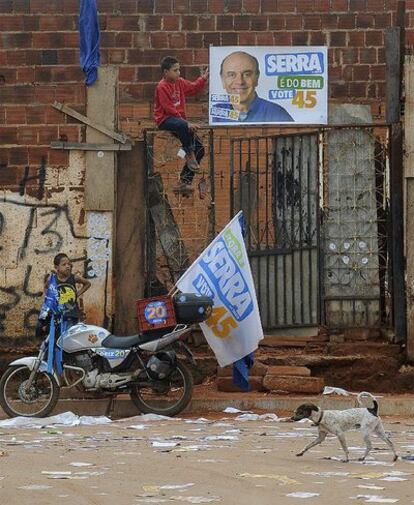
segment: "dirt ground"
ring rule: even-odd
[[[379,439],[373,437],[375,450],[366,464],[355,461],[363,452],[361,436],[356,432],[349,433],[347,439],[353,461],[347,464],[338,460],[343,456],[337,439],[330,438],[300,458],[294,455],[315,435],[316,429],[309,423],[285,423],[267,416],[253,420],[237,418],[238,414],[217,413],[201,419],[194,415],[180,419],[150,420],[142,416],[95,426],[52,426],[40,428],[7,428],[0,425],[0,503],[50,505],[72,503],[79,505],[131,505],[141,503],[214,503],[228,505],[299,504],[338,505],[354,503],[414,503],[412,488],[413,462],[402,460],[392,463],[392,456]],[[385,429],[390,432],[400,455],[414,454],[414,419],[384,419]]]

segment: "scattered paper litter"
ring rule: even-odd
[[[144,422],[153,421],[163,420],[168,421],[179,421],[182,419],[175,417],[174,418],[170,417],[156,414],[143,414],[139,416],[138,415],[138,419],[144,421]]]
[[[203,441],[235,441],[239,440],[239,437],[234,435],[210,435],[212,436],[207,436],[202,438]]]
[[[171,495],[170,500],[181,501],[197,504],[203,503],[207,503],[219,501],[221,500],[219,497],[215,496],[208,497],[198,496],[172,496]]]
[[[229,413],[233,414],[240,413],[253,413],[250,411],[245,411],[232,407],[228,407],[222,411],[225,413]]]
[[[398,499],[390,498],[386,498],[381,496],[373,495],[359,495],[350,498],[353,499],[363,500],[367,503],[395,503],[399,501]]]
[[[147,428],[149,426],[142,424],[139,424],[135,425],[131,425],[126,428],[128,429],[143,430]]]
[[[112,422],[110,419],[104,416],[78,416],[71,412],[67,412],[57,415],[43,418],[27,417],[17,417],[12,419],[8,419],[0,421],[0,428],[41,428],[54,425],[74,426],[83,425],[94,425],[107,424]]]
[[[357,487],[359,488],[375,490],[384,490],[385,488],[380,486],[370,485],[358,485]]]
[[[191,487],[195,485],[194,483],[188,483],[186,484],[167,485],[164,485],[160,486],[160,489],[170,490],[181,489],[185,489]]]
[[[18,487],[18,489],[27,490],[29,491],[34,490],[40,490],[51,489],[52,487],[53,486],[45,485],[34,484],[30,485],[27,485]]]
[[[240,474],[235,474],[239,477],[246,478],[263,478],[272,479],[277,481],[282,485],[292,484],[296,484],[299,482],[284,475],[267,474],[269,475],[259,474],[242,473]]]
[[[178,442],[168,442],[156,441],[152,441],[151,443],[153,447],[165,448],[169,448],[176,447],[178,444]]]
[[[235,418],[235,420],[240,421],[249,421],[266,420],[279,421],[279,419],[277,415],[273,413],[261,414],[246,413],[240,415]]]
[[[86,467],[93,466],[93,464],[92,463],[80,462],[72,462],[68,465],[76,467]]]
[[[407,479],[402,477],[394,476],[387,476],[380,479],[378,480],[387,481],[405,481],[409,479]]]
[[[332,394],[336,394],[340,395],[347,396],[351,394],[356,394],[354,393],[350,393],[344,389],[342,388],[337,387],[325,386],[323,391],[322,393],[323,395]]]
[[[286,495],[286,496],[290,497],[299,498],[304,498],[304,499],[308,498],[312,498],[320,495],[319,493],[305,492],[294,492]]]
[[[202,424],[209,423],[208,419],[204,418],[200,417],[202,418],[195,419],[191,419],[185,420],[185,423],[190,424]]]

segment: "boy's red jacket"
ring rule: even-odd
[[[167,79],[162,79],[158,84],[155,91],[154,110],[154,116],[155,122],[159,125],[169,117],[174,117],[186,119],[185,104],[185,96],[189,96],[197,94],[204,86],[206,81],[205,77],[199,77],[198,79],[192,82],[179,77],[174,83],[166,80]]]

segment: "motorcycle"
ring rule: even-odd
[[[43,340],[37,357],[24,357],[11,362],[0,380],[0,405],[8,416],[45,417],[52,412],[59,398],[60,388],[65,387],[71,388],[76,387],[84,391],[108,394],[112,401],[116,394],[128,392],[134,404],[141,413],[151,413],[168,416],[175,416],[187,406],[192,396],[193,379],[188,367],[177,357],[177,352],[188,357],[195,364],[192,354],[181,338],[191,330],[192,324],[204,321],[211,315],[213,300],[209,297],[181,293],[173,297],[175,313],[175,326],[141,333],[130,336],[115,336],[102,327],[80,323],[72,326],[61,334],[57,333],[56,342],[50,343],[51,333]],[[61,355],[61,366],[50,367],[51,351]],[[54,317],[55,329],[59,327],[59,317]]]

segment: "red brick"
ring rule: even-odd
[[[243,0],[243,12],[247,14],[260,12],[261,6],[261,0]]]
[[[201,49],[197,51],[195,51],[194,58],[194,64],[200,65],[204,65],[208,64],[209,60],[209,54],[208,49]]]
[[[362,31],[357,31],[355,32],[349,32],[348,35],[348,46],[351,47],[363,47],[365,44],[365,33]]]
[[[356,28],[370,28],[374,27],[374,16],[369,14],[357,14],[356,19]]]
[[[268,29],[267,17],[259,16],[252,16],[251,19],[251,30],[254,31],[264,31]]]
[[[334,29],[338,28],[338,16],[335,14],[322,14],[321,16],[321,20],[322,26],[324,30],[330,29]]]
[[[186,46],[189,48],[199,48],[203,47],[203,35],[200,33],[187,33],[186,36]],[[236,35],[236,39],[237,38],[237,34],[235,34],[234,35]],[[232,33],[228,35],[233,35]]]
[[[185,34],[181,33],[170,33],[172,34],[168,34],[169,46],[170,48],[177,49],[184,48],[185,46]]]
[[[209,11],[208,4],[208,0],[190,0],[190,11],[193,13],[203,14],[207,14]]]
[[[14,148],[10,150],[9,159],[10,166],[11,165],[27,165],[28,163],[28,150],[26,147],[22,148],[14,147]]]
[[[67,166],[69,162],[69,151],[51,149],[49,152],[49,164],[52,166]]]
[[[196,31],[198,22],[197,16],[182,16],[181,23],[181,29],[184,31],[190,30],[192,31]]]
[[[59,140],[73,142],[77,142],[80,140],[80,136],[81,126],[71,125],[59,125],[57,128],[57,137]]]
[[[27,144],[28,145],[38,144],[38,128],[40,127],[32,127],[26,126],[28,127],[19,127],[18,132],[18,143],[23,145]]]
[[[189,12],[190,4],[189,0],[174,0],[174,9],[173,9],[175,13],[185,13]]]
[[[26,113],[27,123],[30,124],[43,124],[45,121],[46,112],[44,106],[29,106],[31,107],[26,107]],[[60,117],[59,115],[60,119],[62,119],[61,115]]]
[[[341,46],[345,46],[346,44],[346,39],[347,35],[346,32],[341,31],[339,32],[331,32],[330,35],[330,46],[337,46],[335,47]]]
[[[303,24],[303,20],[302,16],[298,15],[294,15],[294,16],[289,15],[284,17],[286,25],[286,30],[298,30],[302,29]]]
[[[173,11],[172,6],[172,0],[154,0],[155,7],[154,11],[157,13],[170,13]]]
[[[355,12],[362,11],[366,10],[366,0],[349,0],[349,9],[352,13],[353,10]]]
[[[1,140],[3,144],[13,144],[17,143],[17,135],[18,129],[14,127],[2,127],[1,130]]]
[[[32,43],[32,33],[4,33],[0,41],[2,43],[2,47],[6,49],[13,48],[19,49],[31,47]]]
[[[35,68],[27,67],[23,68],[17,68],[16,77],[16,81],[17,83],[22,84],[33,83],[35,79]]]
[[[207,15],[203,15],[205,16],[200,16],[198,19],[199,30],[203,32],[215,31],[216,27],[216,20],[215,16]]]
[[[64,13],[74,14],[78,14],[79,10],[79,1],[77,0],[65,0],[64,4],[63,2],[62,4]],[[98,10],[99,8],[99,2],[97,2],[98,4]]]
[[[269,30],[280,30],[284,29],[286,25],[284,16],[269,16],[268,20],[269,26]],[[235,19],[235,26],[236,24],[236,17]]]
[[[338,28],[341,29],[354,29],[355,27],[355,15],[353,14],[339,14],[338,17]]]
[[[233,30],[233,16],[227,15],[218,15],[216,19],[216,29],[219,31],[228,31]]]
[[[60,13],[62,10],[62,6],[59,2],[40,0],[31,0],[30,5],[30,12],[34,14],[47,13]]]
[[[375,49],[373,48],[361,48],[359,51],[359,57],[360,63],[377,63],[377,53]]]
[[[314,0],[314,11],[317,12],[329,12],[330,10],[330,0]]]
[[[226,3],[226,12],[233,13],[239,13],[242,11],[243,7],[243,0],[227,0]]]
[[[5,110],[6,120],[8,125],[19,125],[26,124],[26,111],[24,106],[18,105],[20,106],[9,106],[4,109]]]
[[[371,80],[375,81],[380,80],[385,80],[386,76],[385,67],[384,65],[370,65],[370,76]]]
[[[295,6],[295,2],[294,2],[291,0],[278,0],[277,4],[278,12],[293,12],[296,10]]]
[[[383,31],[368,31],[365,33],[366,45],[367,47],[376,46],[383,46]]]
[[[310,32],[310,45],[327,45],[327,33],[325,32]]]
[[[234,32],[223,32],[221,36],[221,41],[223,46],[234,46],[238,45],[238,34]]]
[[[21,104],[32,103],[35,95],[33,86],[20,86],[0,86],[0,103],[5,104]]]
[[[211,33],[206,33],[204,36],[204,44],[207,48],[211,45],[218,46],[220,45],[221,41],[220,33],[216,32],[209,32]],[[240,36],[242,35],[241,33]]]
[[[137,4],[138,10],[137,8],[138,13],[152,13],[154,10],[154,0],[139,0],[137,3]]]
[[[241,32],[243,33],[239,33],[239,44],[242,45],[255,45],[256,43],[256,34],[252,32]]]
[[[23,31],[24,28],[23,19],[21,16],[9,15],[11,16],[2,16],[0,21],[2,32],[15,31]]]
[[[121,66],[119,68],[119,74],[118,74],[120,82],[131,82],[135,80],[136,76],[136,68],[132,66],[131,67]]]
[[[356,81],[361,81],[366,80],[369,75],[370,70],[370,66],[368,65],[355,65],[353,69],[353,79]]]
[[[375,14],[374,17],[374,22],[375,28],[386,28],[391,26],[391,18],[390,14],[386,14],[385,13],[381,14]]]
[[[178,31],[180,28],[180,17],[178,16],[174,16],[164,15],[162,18],[162,29],[165,31]]]
[[[256,37],[257,45],[265,46],[267,45],[272,46],[274,43],[274,38],[272,33],[270,32],[266,32],[264,33],[257,33]]]
[[[309,37],[307,32],[300,31],[302,32],[293,32],[292,35],[292,44],[295,45],[307,45],[308,43],[308,39]]]
[[[289,46],[292,45],[292,33],[283,31],[279,32],[274,32],[274,44],[277,45],[285,45]]]
[[[307,30],[318,30],[322,27],[321,22],[321,17],[317,15],[312,15],[314,16],[304,16],[304,29]]]
[[[39,17],[39,29],[43,31],[58,31],[75,30],[76,26],[76,18],[71,16],[49,16],[45,15]]]
[[[336,12],[344,12],[348,11],[348,0],[331,0],[331,11]]]
[[[296,0],[296,11],[299,13],[306,13],[313,12],[314,10],[314,0]]]
[[[150,41],[151,47],[156,48],[164,48],[168,47],[168,34],[165,32],[154,32],[150,34]]]
[[[39,29],[39,24],[40,16],[35,16],[31,15],[29,16],[22,16],[24,28],[25,31],[35,31]]]

